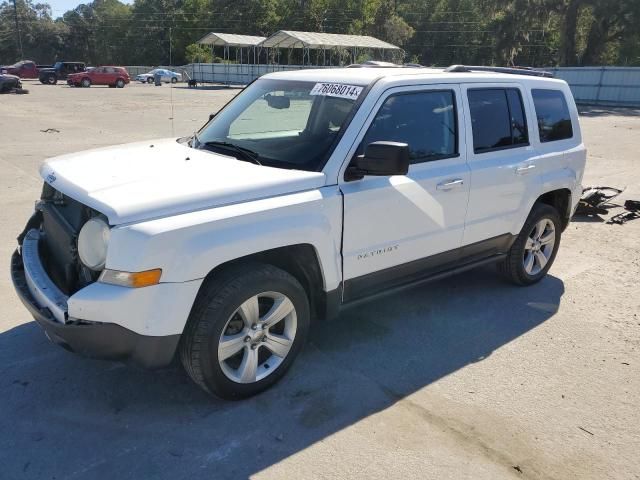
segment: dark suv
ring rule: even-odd
[[[82,62],[57,62],[50,68],[39,69],[39,81],[44,84],[55,85],[60,80],[67,80],[68,75],[80,72],[86,71],[86,65]]]

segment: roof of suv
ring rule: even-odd
[[[365,86],[380,78],[393,78],[404,79],[417,77],[436,83],[443,82],[454,82],[467,83],[474,82],[528,80],[550,82],[564,82],[560,80],[551,78],[532,76],[524,74],[502,73],[488,71],[448,72],[443,68],[420,67],[422,68],[409,67],[387,68],[367,67],[365,68],[338,68],[310,69],[294,71],[284,71],[267,74],[262,78],[316,82],[337,83],[348,83]]]

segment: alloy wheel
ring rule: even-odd
[[[252,383],[262,380],[275,371],[288,355],[294,342],[297,329],[297,317],[295,308],[292,302],[286,295],[276,292],[263,292],[244,301],[228,320],[223,329],[218,344],[218,362],[225,376],[236,383]]]
[[[555,224],[547,218],[542,218],[532,229],[527,238],[524,249],[524,257],[523,259],[525,272],[529,275],[534,276],[540,273],[545,267],[553,254],[556,238]]]

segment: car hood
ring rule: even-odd
[[[219,154],[193,149],[173,139],[163,139],[98,149],[61,156],[46,161],[40,168],[41,177],[56,189],[82,203],[106,215],[111,225],[135,222],[296,192],[322,187],[325,183],[324,173],[282,169],[257,165]]]

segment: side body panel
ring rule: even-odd
[[[340,187],[344,195],[344,224],[343,256],[345,281],[458,248],[461,244],[469,191],[469,171],[466,162],[464,138],[458,135],[458,157],[416,163],[410,166],[409,174],[389,177],[366,177],[360,180],[346,182],[340,178]],[[456,97],[458,126],[463,124],[463,118],[459,98],[459,87],[455,85],[444,85],[432,84],[388,89],[381,95],[351,146],[347,158],[352,158],[376,113],[385,100],[391,95],[440,90],[453,91]],[[438,185],[454,181],[460,182],[454,187],[443,189]]]
[[[113,228],[106,263],[107,268],[131,271],[141,271],[154,268],[163,268],[161,282],[184,282],[203,278],[214,268],[226,262],[269,249],[299,244],[311,244],[316,252],[323,272],[324,282],[323,288],[328,291],[337,288],[342,278],[340,247],[342,223],[342,198],[336,185],[314,190],[214,208]]]
[[[536,86],[530,85],[526,86],[530,103],[530,110],[534,119],[536,119],[535,109],[530,91],[535,88],[551,88],[562,91],[567,102],[571,119],[573,134],[572,138],[544,143],[540,141],[538,123],[534,120],[534,133],[532,141],[538,155],[534,160],[536,166],[542,193],[560,189],[569,189],[571,193],[571,214],[575,210],[582,194],[582,182],[586,161],[587,152],[582,137],[578,111],[571,92],[567,84],[563,82],[552,86]]]
[[[487,238],[506,233],[518,235],[534,203],[543,193],[566,188],[571,191],[572,212],[581,196],[581,182],[585,164],[586,152],[582,141],[577,110],[569,89],[565,82],[554,80],[524,79],[513,83],[475,83],[462,86],[465,92],[472,88],[517,88],[521,91],[526,117],[529,140],[528,146],[476,154],[473,150],[473,133],[468,108],[466,114],[468,156],[471,173],[471,191],[463,244],[469,245]],[[530,91],[535,88],[562,90],[565,94],[570,110],[574,133],[571,139],[546,143],[540,143],[537,118]]]
[[[521,83],[471,83],[462,86],[464,100],[466,108],[465,129],[469,165],[471,170],[471,189],[463,245],[469,245],[493,237],[507,233],[519,233],[513,229],[519,223],[525,211],[525,219],[529,210],[527,206],[532,204],[539,194],[540,189],[536,167],[531,162],[537,154],[530,141],[535,131],[533,127],[535,118],[528,107],[527,93]],[[473,128],[469,105],[468,91],[474,89],[496,89],[506,88],[519,90],[524,104],[530,145],[478,153],[474,152]]]

